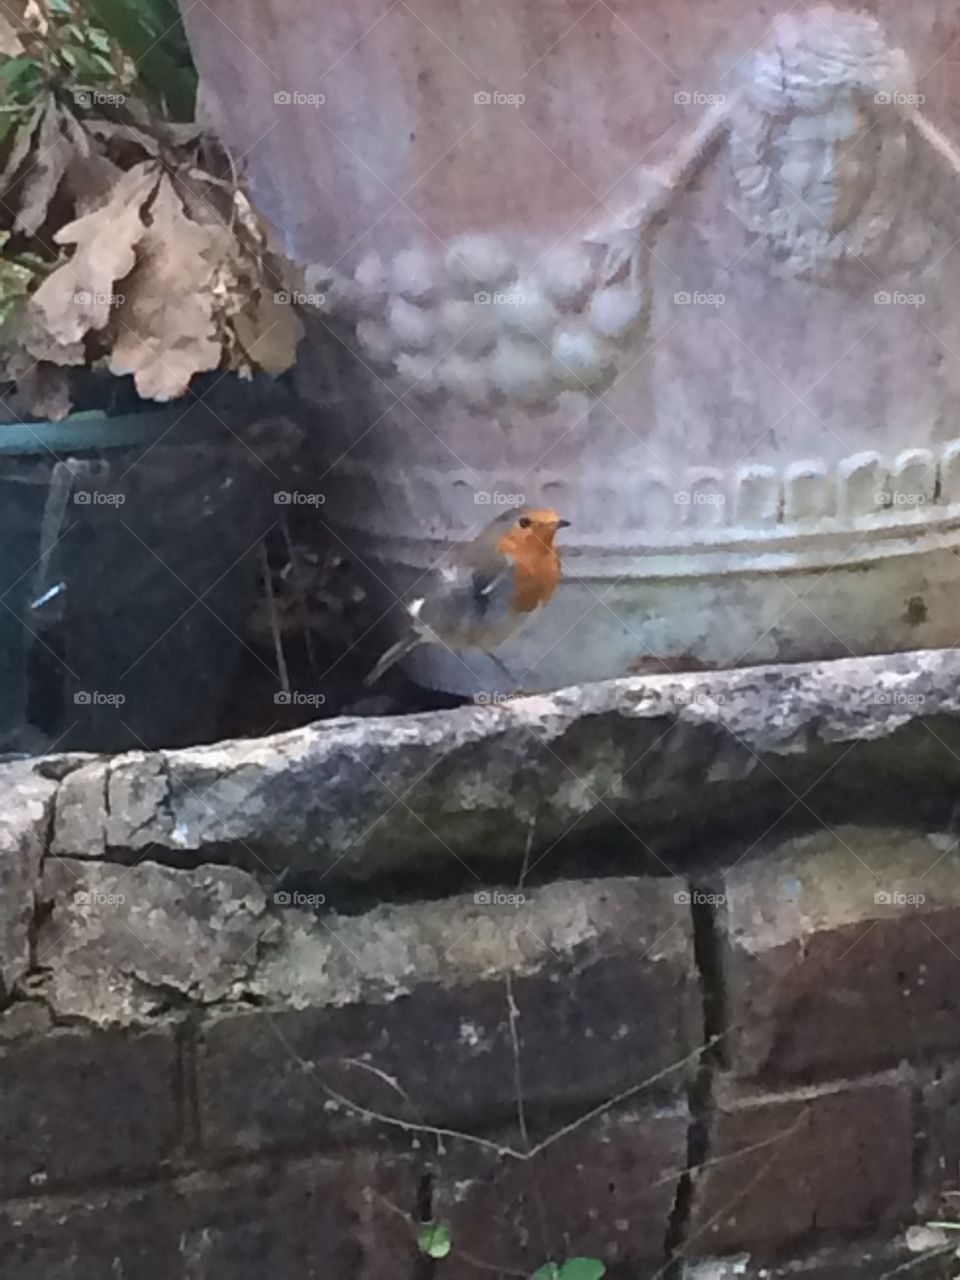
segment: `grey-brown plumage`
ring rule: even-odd
[[[552,596],[560,577],[560,559],[553,540],[558,529],[569,524],[550,509],[519,509],[499,513],[471,542],[461,544],[440,564],[425,594],[407,606],[411,630],[386,651],[364,682],[371,685],[414,648],[423,643],[439,643],[455,651],[474,649],[490,652],[515,634],[528,618]]]

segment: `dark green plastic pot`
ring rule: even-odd
[[[0,425],[0,747],[15,749],[34,704],[45,706],[43,731],[63,748],[108,751],[181,745],[212,738],[230,697],[244,648],[242,631],[259,589],[259,540],[274,521],[272,473],[213,410],[200,401],[112,419],[97,413],[75,415],[61,423]],[[29,689],[29,672],[40,669],[44,687]]]

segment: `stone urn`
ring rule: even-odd
[[[435,0],[384,8],[367,0],[344,12],[303,0],[215,0],[185,12],[210,120],[247,164],[254,193],[305,270],[302,299],[313,318],[300,373],[301,394],[316,403],[326,521],[383,585],[385,608],[420,594],[454,548],[507,504],[554,505],[573,525],[563,533],[564,583],[547,609],[497,654],[526,690],[634,673],[952,645],[960,633],[960,463],[959,158],[949,139],[960,132],[929,72],[954,38],[922,15],[788,7],[775,19],[727,0],[680,29],[644,0],[579,13],[573,3],[519,7],[504,0],[454,11]],[[501,687],[502,672],[481,654],[454,655],[434,646],[416,651],[409,669],[423,683],[465,694]]]

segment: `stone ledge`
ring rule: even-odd
[[[53,851],[73,857],[151,858],[176,864],[229,861],[252,870],[290,871],[328,880],[364,882],[399,871],[463,876],[496,862],[518,864],[532,836],[534,860],[566,837],[643,824],[644,834],[700,827],[748,786],[756,813],[782,816],[802,779],[808,787],[835,764],[840,779],[846,750],[857,742],[861,786],[867,759],[874,784],[886,777],[948,788],[960,777],[960,652],[937,650],[896,655],[611,681],[490,706],[404,717],[330,720],[270,738],[102,760],[75,758],[58,794]],[[936,740],[926,731],[936,721]]]

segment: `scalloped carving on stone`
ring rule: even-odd
[[[960,440],[956,440],[949,443],[942,451],[939,468],[938,500],[944,504],[960,503]]]
[[[727,479],[719,469],[709,468],[695,468],[688,473],[687,482],[689,486],[686,519],[686,524],[704,528],[722,525],[726,520],[727,497]]]
[[[841,515],[852,518],[871,515],[886,508],[884,496],[889,490],[889,472],[883,465],[880,454],[872,451],[864,451],[841,460],[837,470],[839,485],[839,511]]]
[[[937,465],[933,452],[928,449],[909,449],[898,454],[891,467],[888,505],[896,509],[905,508],[917,508],[931,503],[935,500],[937,484]]]
[[[585,482],[593,495],[609,494],[595,505],[604,513],[604,528],[667,530],[656,544],[666,552],[673,542],[689,548],[692,535],[702,529],[704,547],[711,543],[710,530],[726,528],[758,543],[792,530],[811,534],[858,529],[865,517],[879,528],[955,519],[960,503],[960,440],[953,440],[939,450],[908,448],[889,460],[876,451],[863,451],[832,463],[811,457],[786,465],[781,472],[770,465],[744,464],[725,472],[717,468],[690,468],[678,474],[647,469],[627,488],[617,486],[601,471],[590,482],[547,471],[519,482],[505,472],[440,471],[429,467],[406,468],[402,482],[385,476],[378,481],[384,498],[376,508],[401,513],[396,528],[401,537],[417,527],[415,506],[408,492],[427,493],[433,510],[452,525],[461,526],[463,516],[483,518],[488,507],[474,501],[473,495],[482,491],[492,495],[490,506],[503,510],[517,488],[524,499],[572,511],[576,506],[575,490]],[[346,457],[339,466],[346,484],[336,505],[338,519],[354,525],[369,472]],[[581,537],[591,532],[577,518],[573,525]]]
[[[837,477],[824,462],[817,460],[804,460],[789,465],[785,471],[784,496],[784,518],[789,524],[832,517],[836,514],[837,500]]]
[[[758,466],[744,466],[737,472],[737,484],[734,506],[734,519],[738,525],[762,528],[774,526],[781,519],[782,493],[780,479],[774,467]]]

